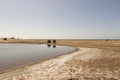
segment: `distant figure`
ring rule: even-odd
[[[47,43],[51,43],[51,40],[48,40]]]
[[[53,40],[53,43],[56,43],[56,40]]]

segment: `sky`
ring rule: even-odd
[[[0,37],[11,37],[13,36],[18,38],[33,39],[106,39],[104,38],[113,39],[120,39],[120,0],[0,0]]]

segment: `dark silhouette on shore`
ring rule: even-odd
[[[54,45],[56,42],[56,40],[53,40]]]
[[[104,40],[107,41],[109,41],[109,39]]]
[[[56,44],[56,40],[47,40],[47,43],[51,43]]]
[[[48,40],[47,43],[51,43],[51,40]]]
[[[3,40],[7,40],[7,38],[3,38]]]
[[[16,39],[13,37],[11,37],[11,39]]]

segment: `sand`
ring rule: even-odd
[[[0,80],[119,80],[120,78],[120,64],[119,66],[120,61],[119,61],[114,60],[114,59],[120,59],[120,57],[119,53],[106,51],[100,49],[92,48],[84,48],[78,47],[78,51],[74,52],[70,54],[66,54],[49,60],[44,61],[44,62],[36,64],[22,68],[12,71],[2,74],[0,74]],[[109,58],[111,60],[113,59],[115,63],[108,63],[106,66],[107,59],[109,62]],[[102,62],[101,62],[101,59],[106,61]],[[105,53],[107,54],[104,54]],[[113,55],[114,54],[116,55]]]
[[[0,74],[0,80],[120,80],[120,40],[106,41],[102,40],[98,41],[100,40],[60,40],[55,44],[71,46],[79,48],[77,49],[79,50],[70,54],[67,54],[48,60],[32,65],[24,67],[11,71],[10,71]],[[34,43],[41,43],[41,41],[37,40],[38,41],[34,40],[28,41],[26,40],[27,43],[31,43],[31,41]],[[24,43],[23,39],[20,43]],[[44,40],[43,42],[45,42]],[[14,41],[13,42],[14,44]]]

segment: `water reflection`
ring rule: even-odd
[[[56,48],[56,45],[53,45],[53,48]]]
[[[12,44],[0,44],[0,72],[8,69],[15,68],[19,66],[28,64],[42,60],[48,59],[54,57],[65,54],[66,53],[68,53],[74,50],[75,50],[75,48],[63,46],[56,45],[52,43],[53,44],[46,44],[40,45],[36,44],[38,45],[34,44],[17,44],[19,43],[15,44],[16,43]]]
[[[50,49],[51,45],[53,48],[56,48],[56,45],[54,44],[48,44],[47,45]]]
[[[51,47],[51,44],[47,44],[48,47]]]

